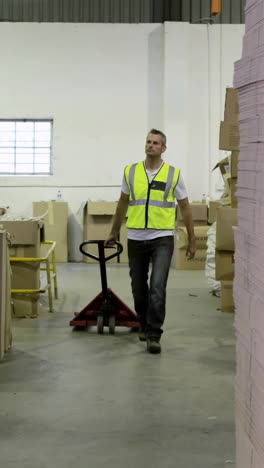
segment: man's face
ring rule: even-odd
[[[153,134],[149,133],[147,136],[145,147],[145,154],[150,157],[155,157],[159,156],[166,150],[166,146],[162,143],[162,136],[158,134],[158,135]]]

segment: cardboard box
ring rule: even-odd
[[[90,202],[90,201],[85,204],[84,209],[84,240],[105,240],[108,236],[112,227],[113,217],[115,213],[117,202]],[[91,244],[87,250],[90,253],[98,257],[98,246]],[[98,263],[97,261],[90,258],[84,255],[84,261],[87,263]],[[118,264],[118,257],[113,257],[108,263]],[[110,250],[106,250],[105,255],[107,256]],[[111,251],[114,253],[114,250]]]
[[[238,176],[238,165],[239,151],[233,151],[231,155],[231,178],[237,178]]]
[[[11,317],[11,272],[10,268],[9,259],[6,231],[0,230],[0,260],[1,258],[0,267],[0,360],[3,359],[4,355],[8,350],[11,346],[12,340]]]
[[[221,281],[221,311],[224,312],[234,312],[235,308],[233,294],[233,281]]]
[[[231,198],[230,189],[230,185],[229,181],[231,177],[230,172],[229,174],[225,174],[223,177],[224,183],[224,190],[220,198],[222,206],[231,206]]]
[[[234,276],[234,252],[226,251],[221,251],[217,250],[216,253],[216,264],[215,279],[218,280],[233,280]]]
[[[38,317],[39,313],[39,294],[33,294],[26,296],[27,295],[17,294],[12,294],[12,300],[13,316],[17,318],[34,318]]]
[[[41,201],[39,202],[33,202],[33,216],[39,217],[43,217],[43,221],[47,224],[52,225],[56,224],[67,223],[68,215],[68,202],[46,201]],[[52,238],[47,240],[53,240]]]
[[[56,254],[56,262],[63,263],[68,261],[68,202],[44,201],[39,202],[33,202],[33,216],[41,216],[45,214],[43,218],[45,226],[45,240],[49,240],[56,241],[55,256]]]
[[[40,256],[40,241],[42,225],[42,222],[36,221],[1,221],[1,223],[11,236],[12,245],[10,246],[9,251],[10,257],[21,257],[34,258]],[[36,262],[11,262],[12,276],[12,289],[32,289],[39,288],[40,280],[40,265]]]
[[[230,157],[225,157],[220,161],[216,164],[212,170],[213,171],[218,168],[219,168],[220,171],[223,178],[224,184],[224,191],[220,198],[222,206],[223,205],[229,205],[231,204],[230,193],[229,180],[231,177],[231,164]]]
[[[114,215],[116,210],[117,204],[117,202],[104,202],[106,201],[98,202],[94,202],[90,201],[88,202],[89,208],[89,215]]]
[[[184,249],[180,249],[176,248],[175,250],[174,248],[174,256],[172,266],[173,266],[178,270],[203,270],[205,269],[205,265],[207,253],[207,250],[203,249],[197,249],[196,252],[194,259],[190,260],[186,257],[186,250]]]
[[[218,162],[213,169],[219,168],[223,177],[224,182],[225,186],[224,192],[220,199],[222,205],[230,205],[233,207],[237,207],[237,200],[235,194],[236,190],[237,178],[233,177],[237,172],[239,152],[234,152],[233,150],[231,157],[227,157]]]
[[[238,222],[238,216],[236,208],[227,207],[217,208],[216,223],[216,249],[219,250],[230,251],[234,251],[235,249],[234,239],[233,226],[237,226]]]
[[[108,236],[110,232],[113,220],[113,216],[109,215],[87,215],[87,223],[84,227],[84,240],[105,240]],[[90,253],[98,257],[98,245],[94,244],[95,245],[91,244],[85,249]],[[87,263],[98,263],[97,261],[85,256],[83,260]],[[117,257],[113,258],[107,263],[117,263]],[[108,256],[109,249],[105,252],[105,256]],[[110,253],[114,253],[114,249],[113,251]]]
[[[219,168],[220,171],[223,177],[226,174],[230,174],[231,169],[230,166],[230,159],[229,157],[225,157],[216,164],[212,170],[213,171],[218,168]]]
[[[208,207],[206,203],[190,203],[192,213],[193,221],[195,226],[202,226],[207,225],[208,213]],[[177,226],[184,226],[184,224],[181,212],[179,206],[177,208]]]
[[[213,200],[209,201],[208,219],[208,223],[211,224],[213,224],[216,220],[216,212],[218,207],[222,207],[223,206],[220,200]]]
[[[40,286],[40,264],[37,262],[16,262],[12,260],[11,262],[12,278],[12,289],[38,289]],[[18,257],[33,258],[40,257],[40,243],[35,246],[10,246],[9,253],[11,258]]]
[[[237,208],[238,204],[238,201],[236,196],[237,186],[237,179],[235,178],[231,178],[229,182],[230,184],[230,193],[231,203],[231,207],[236,208]]]
[[[10,234],[11,238],[12,245],[24,245],[22,246],[30,245],[34,245],[39,244],[41,236],[43,235],[43,222],[36,220],[1,220],[1,224],[6,231]]]
[[[240,138],[239,125],[238,123],[226,121],[222,121],[220,125],[219,150],[223,150],[234,151],[239,151]]]
[[[56,260],[59,262],[67,262],[67,256],[66,254],[66,258],[60,259],[57,251],[58,247],[65,247],[67,253],[67,224],[66,217],[64,221],[64,222],[56,224],[49,224],[45,223],[45,240],[57,241],[56,242]]]
[[[196,226],[195,225],[194,230],[196,245],[196,249],[201,249],[206,250],[207,248],[207,235],[208,231],[210,228],[210,226]],[[186,249],[188,245],[188,236],[187,229],[184,227],[179,227],[177,228],[177,232],[178,238],[176,244],[178,249]]]
[[[238,93],[237,89],[233,88],[227,88],[226,91],[225,101],[225,105],[224,120],[235,122],[238,121],[239,113],[239,106]]]

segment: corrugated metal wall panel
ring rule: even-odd
[[[140,22],[145,23],[150,23],[152,22],[154,6],[153,5],[153,0],[148,0],[145,2],[141,0],[139,0],[139,2],[141,5],[141,17]]]
[[[138,23],[140,22],[141,14],[141,2],[138,0],[134,2],[133,9],[133,23]]]
[[[224,23],[230,23],[231,17],[231,11],[230,4],[230,0],[222,0],[222,5],[221,22]],[[240,15],[239,16],[240,18]]]
[[[99,1],[95,2],[90,2],[89,0],[89,16],[88,21],[93,22],[99,22],[100,16],[100,5]],[[115,14],[120,14],[119,10],[115,10]]]
[[[120,20],[118,20],[122,23],[129,23],[130,18],[130,14],[129,7],[130,1],[128,0],[122,0],[124,1],[120,3],[120,17],[119,15]]]
[[[202,18],[206,18],[210,17],[211,9],[211,0],[0,0],[0,21],[37,22],[64,22],[137,23],[150,23],[154,22],[161,23],[165,21],[176,21],[199,22]],[[215,18],[215,22],[232,23],[240,23],[244,21],[244,10],[245,0],[222,0],[222,13],[220,17]]]
[[[36,2],[33,2],[33,6],[32,21],[35,22],[39,21],[41,5],[39,7],[37,3],[36,5]]]
[[[183,1],[182,4],[181,9],[182,7],[182,21],[190,22],[191,12],[191,1],[189,0],[185,0],[187,1]]]
[[[54,0],[53,5],[49,5],[49,8],[48,17],[53,18],[51,19],[55,22],[58,22],[63,21],[62,16],[62,12],[60,2],[59,0]]]
[[[246,4],[245,0],[241,0],[241,6],[240,11],[241,9],[240,21],[241,23],[245,23],[245,2]]]
[[[211,4],[211,0],[201,0],[201,16],[202,18],[206,18],[210,17]]]
[[[182,2],[179,0],[178,1],[172,2],[171,11],[171,16],[173,21],[182,21]]]
[[[150,7],[149,14],[152,15],[151,20],[154,22],[160,22],[158,21],[164,14],[164,9],[166,9],[166,4],[168,3],[167,1],[163,2],[157,0],[153,0],[152,4]],[[152,10],[151,12],[151,8],[152,6]],[[169,14],[168,11],[167,14]]]
[[[230,22],[233,23],[239,23],[241,19],[241,11],[242,9],[241,0],[232,0],[231,3]]]
[[[201,18],[201,1],[192,1],[191,4],[190,18],[190,22],[194,23],[198,22]]]

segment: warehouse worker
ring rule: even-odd
[[[146,158],[144,162],[130,165],[125,168],[120,197],[115,214],[111,231],[105,242],[105,246],[111,245],[117,240],[120,229],[128,210],[127,226],[128,230],[128,251],[130,274],[135,308],[140,322],[139,339],[147,342],[147,350],[151,353],[161,353],[160,338],[163,332],[162,327],[165,317],[166,285],[174,247],[175,209],[175,197],[178,202],[188,234],[189,241],[186,254],[191,259],[195,254],[195,242],[192,216],[185,186],[179,170],[162,161],[162,155],[166,149],[166,136],[160,130],[152,129],[147,136],[145,147]],[[148,273],[150,261],[152,262],[152,270],[150,280],[150,285],[148,285]]]

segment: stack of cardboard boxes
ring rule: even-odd
[[[224,121],[220,125],[220,133],[219,150],[231,151],[231,154],[220,161],[213,169],[219,168],[223,178],[225,186],[224,192],[221,198],[218,202],[221,205],[215,206],[216,230],[216,280],[221,280],[221,311],[234,311],[233,292],[234,264],[234,239],[233,226],[237,226],[237,200],[236,196],[237,176],[240,138],[238,116],[239,118],[239,107],[237,90],[232,88],[227,88],[226,93]]]
[[[201,270],[205,269],[205,265],[207,248],[207,233],[209,228],[208,223],[208,208],[206,203],[191,203],[192,217],[193,217],[196,245],[196,254],[194,259],[190,260],[186,257],[186,250],[188,243],[188,236],[187,231],[184,225],[180,210],[177,208],[177,220],[176,243],[172,265],[177,269],[190,270]]]
[[[1,258],[0,267],[0,360],[2,360],[5,354],[10,347],[12,342],[11,319],[11,272],[9,262],[9,256],[7,240],[7,234],[5,230],[0,230],[0,260]]]

